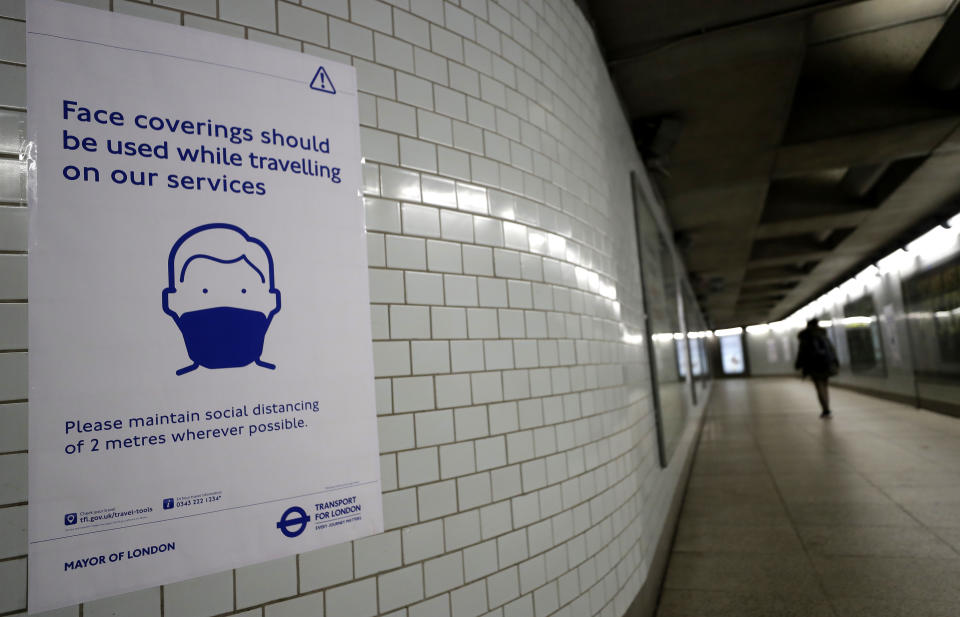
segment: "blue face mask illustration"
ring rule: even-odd
[[[168,262],[168,286],[163,293],[163,309],[173,319],[180,330],[191,364],[177,371],[177,375],[188,373],[200,367],[211,369],[229,369],[253,364],[273,370],[275,366],[260,359],[267,331],[274,315],[280,310],[280,293],[274,286],[273,259],[265,244],[233,225],[214,223],[192,229],[178,239],[171,250]]]
[[[182,333],[189,357],[195,363],[206,368],[215,369],[240,367],[258,361],[262,353],[265,335],[269,324],[267,319],[261,312],[229,307],[218,307],[188,312],[181,315],[177,323]]]

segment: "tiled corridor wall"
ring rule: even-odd
[[[668,470],[659,469],[644,349],[635,343],[643,328],[629,173],[643,169],[591,31],[572,0],[156,0],[152,4],[122,0],[89,0],[83,4],[240,37],[352,64],[358,71],[376,375],[386,533],[318,551],[86,604],[81,615],[316,617],[622,616],[643,584],[698,423],[693,417]],[[24,0],[0,0],[0,558],[0,615],[20,614],[26,607],[27,398],[26,281],[27,223],[23,175],[17,158],[25,117]],[[54,614],[77,617],[82,607],[69,607]]]

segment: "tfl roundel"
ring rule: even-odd
[[[293,538],[302,534],[310,520],[304,509],[298,506],[292,506],[285,511],[276,525],[283,535],[289,538]]]

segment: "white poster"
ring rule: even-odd
[[[360,197],[360,155],[355,71],[351,67],[242,40],[45,0],[27,2],[30,240],[29,611],[36,612],[286,556],[383,531],[364,225]]]
[[[769,336],[766,340],[766,347],[767,361],[771,364],[775,364],[779,362],[778,347],[777,349],[776,341],[773,337],[773,335],[769,335]]]

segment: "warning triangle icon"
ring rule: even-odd
[[[310,85],[312,89],[333,94],[337,92],[331,80],[324,67],[320,65]]]

